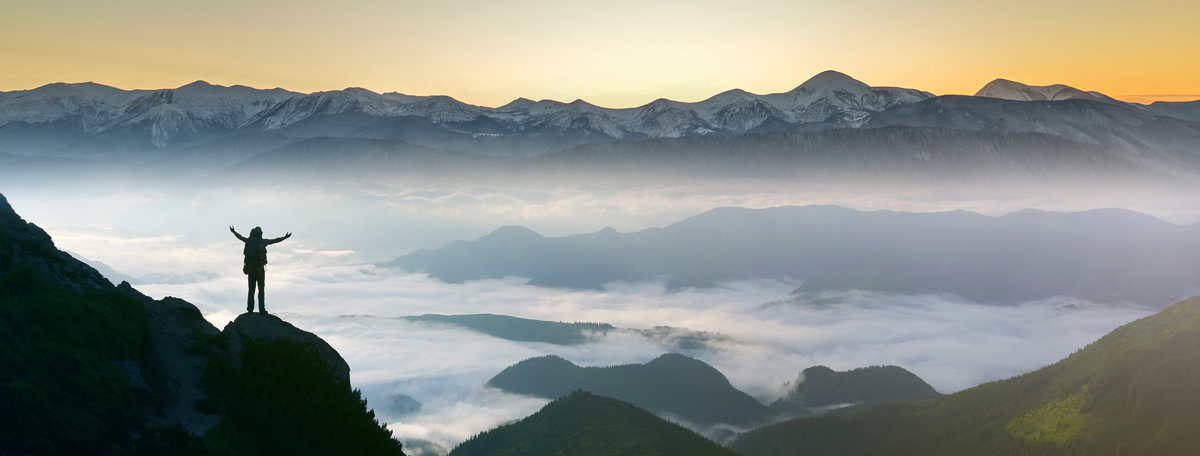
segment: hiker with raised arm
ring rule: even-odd
[[[258,304],[259,312],[265,314],[265,264],[267,264],[267,253],[266,246],[280,242],[290,237],[290,231],[281,237],[272,239],[263,239],[262,231],[260,227],[253,228],[248,238],[241,235],[230,225],[230,230],[237,238],[245,243],[244,250],[245,257],[243,271],[248,277],[249,288],[247,302],[247,312],[252,312],[254,308],[254,294],[256,286],[258,290]]]

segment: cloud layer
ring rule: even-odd
[[[661,283],[613,283],[600,292],[529,287],[521,277],[447,285],[423,276],[373,267],[369,264],[418,247],[434,247],[458,238],[471,239],[504,224],[524,224],[551,235],[590,231],[609,224],[623,231],[663,225],[720,205],[760,206],[835,202],[861,208],[925,210],[960,208],[1002,212],[1027,200],[948,200],[914,195],[893,201],[871,197],[782,193],[752,186],[728,191],[697,189],[518,190],[501,188],[361,189],[345,193],[304,190],[288,199],[281,193],[244,197],[236,191],[208,191],[186,196],[117,194],[90,197],[8,196],[24,217],[48,229],[57,245],[136,277],[156,273],[198,278],[192,283],[157,283],[137,287],[151,297],[177,296],[195,304],[220,328],[242,310],[247,286],[241,271],[241,245],[226,230],[231,223],[244,231],[260,223],[271,237],[290,229],[298,235],[271,249],[266,282],[268,310],[329,341],[350,363],[353,383],[374,404],[384,404],[393,394],[405,394],[425,404],[418,413],[398,417],[380,413],[398,437],[428,440],[448,448],[477,433],[532,413],[547,402],[484,388],[485,381],[506,367],[528,357],[554,353],[583,366],[642,363],[675,349],[664,341],[629,332],[612,332],[583,345],[569,346],[504,341],[457,327],[407,322],[393,317],[430,313],[455,314],[489,313],[544,320],[602,322],[625,328],[644,329],[662,325],[720,333],[731,337],[706,349],[684,352],[715,366],[737,387],[766,402],[780,396],[802,369],[819,364],[840,370],[890,363],[911,370],[945,394],[1022,373],[1054,362],[1123,324],[1153,312],[1134,306],[1102,306],[1064,297],[1004,307],[979,305],[947,296],[907,296],[854,292],[825,296],[821,305],[795,301],[789,294],[798,283],[774,281],[735,281],[710,289],[667,292]],[[1041,207],[1083,205],[1052,200]],[[388,254],[369,253],[375,244]]]
[[[529,414],[547,401],[510,395],[483,387],[486,380],[511,364],[530,357],[553,353],[584,366],[643,363],[674,349],[665,341],[630,332],[612,332],[583,345],[569,346],[505,341],[458,327],[405,321],[393,317],[429,313],[456,314],[491,313],[554,321],[593,321],[640,329],[664,325],[721,333],[733,338],[704,349],[683,352],[716,366],[735,386],[767,402],[779,397],[802,369],[819,364],[842,370],[871,365],[895,364],[915,372],[944,394],[1026,372],[1056,361],[1123,324],[1153,312],[1141,307],[1097,305],[1064,297],[1010,306],[979,305],[944,296],[906,296],[851,292],[836,296],[841,303],[820,305],[797,303],[787,295],[796,284],[768,281],[727,283],[716,289],[667,292],[661,283],[613,284],[603,291],[571,291],[528,286],[519,278],[447,284],[416,275],[358,265],[311,265],[297,260],[273,267],[268,278],[268,308],[302,328],[320,335],[343,354],[352,369],[352,381],[375,404],[394,394],[406,394],[425,404],[419,414],[385,418],[399,437],[426,439],[449,448],[473,434]],[[218,327],[236,316],[245,285],[237,276],[202,283],[142,286],[142,290],[154,296],[175,295],[194,301]]]

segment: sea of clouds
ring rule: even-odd
[[[245,309],[246,281],[241,272],[241,244],[227,230],[235,224],[244,235],[257,223],[270,238],[292,230],[296,236],[271,248],[266,283],[268,309],[302,329],[316,333],[340,352],[352,368],[351,380],[399,438],[426,440],[447,449],[477,433],[536,412],[547,400],[508,394],[483,385],[506,367],[529,357],[555,354],[585,367],[644,362],[678,349],[665,340],[622,330],[594,336],[589,343],[569,346],[506,341],[454,326],[409,322],[395,317],[426,314],[497,314],[551,321],[608,323],[621,328],[644,329],[662,325],[727,335],[704,349],[683,351],[716,367],[738,388],[768,403],[782,395],[803,369],[818,364],[841,370],[874,365],[899,365],[915,373],[946,394],[1051,364],[1121,325],[1155,312],[1135,305],[1094,304],[1065,296],[1007,306],[982,305],[942,295],[907,296],[851,291],[800,301],[790,294],[798,281],[742,281],[722,283],[716,288],[666,291],[662,283],[611,283],[602,290],[553,289],[529,286],[522,277],[448,284],[424,276],[372,265],[418,248],[435,248],[455,239],[473,239],[502,225],[523,224],[550,235],[595,231],[606,225],[626,231],[664,225],[718,206],[764,206],[838,202],[852,207],[924,210],[965,208],[994,213],[1021,208],[1022,202],[967,200],[956,203],[931,197],[891,201],[823,195],[802,197],[752,188],[739,191],[521,190],[485,187],[461,189],[293,189],[291,193],[245,195],[229,189],[183,195],[138,193],[96,195],[6,194],[19,213],[48,230],[60,248],[147,282],[136,288],[153,297],[176,296],[195,304],[219,329]],[[402,393],[423,404],[415,413],[393,412],[385,405]]]
[[[535,412],[548,401],[509,394],[484,386],[487,380],[508,366],[527,358],[553,353],[584,367],[647,362],[664,353],[680,351],[668,341],[620,331],[594,335],[589,343],[568,346],[503,340],[456,326],[405,321],[396,317],[426,314],[497,314],[552,321],[609,323],[621,328],[644,329],[662,325],[725,334],[730,339],[711,342],[708,349],[682,351],[721,370],[735,386],[767,403],[781,396],[804,368],[822,364],[838,370],[874,365],[898,365],[916,373],[944,394],[1033,370],[1056,361],[1123,324],[1153,313],[1153,309],[1130,305],[1098,305],[1065,296],[1011,306],[980,305],[949,296],[912,296],[862,292],[830,293],[819,305],[798,301],[789,294],[798,284],[778,281],[743,281],[723,283],[717,288],[668,292],[661,283],[612,283],[602,290],[567,290],[528,286],[522,277],[448,284],[424,276],[355,262],[352,253],[280,248],[273,252],[267,280],[267,309],[297,326],[320,336],[341,353],[352,369],[351,379],[399,438],[427,440],[447,449],[475,434]],[[196,283],[142,285],[137,288],[153,297],[174,296],[193,302],[218,329],[243,311],[247,285],[240,271],[223,271],[219,278]],[[400,393],[424,404],[418,412],[399,416],[381,407]],[[238,246],[221,244],[220,249],[233,250]]]

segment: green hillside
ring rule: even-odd
[[[898,366],[873,366],[838,372],[824,366],[814,366],[804,370],[801,374],[803,379],[788,395],[772,403],[770,407],[778,411],[794,413],[804,413],[813,408],[840,404],[885,402],[903,399],[930,398],[939,396],[935,389],[916,375]]]
[[[1027,374],[979,386],[938,399],[856,407],[834,415],[792,420],[748,432],[733,443],[733,449],[746,456],[839,454],[846,455],[999,455],[1022,454],[1053,455],[1135,455],[1200,454],[1200,347],[1200,296],[1174,304],[1153,316],[1127,324],[1059,362]]]
[[[745,426],[758,424],[774,417],[770,409],[749,395],[733,387],[724,375],[706,363],[680,354],[665,354],[645,364],[634,364],[605,367],[580,367],[562,358],[552,355],[527,359],[507,368],[488,381],[488,385],[513,393],[530,395],[554,399],[566,396],[577,389],[625,401],[655,413],[670,413],[696,423],[712,424],[723,423]]]
[[[580,391],[576,391],[547,405],[538,412],[518,422],[498,427],[475,436],[450,451],[450,456],[501,456],[505,455],[576,456],[733,456],[731,451],[683,427],[665,420],[625,402]]]

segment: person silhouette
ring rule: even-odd
[[[257,284],[259,313],[266,314],[265,308],[265,264],[267,264],[266,246],[277,243],[289,238],[292,234],[288,232],[282,237],[271,239],[262,239],[262,229],[258,227],[253,228],[248,238],[241,235],[230,225],[230,230],[237,238],[245,243],[244,252],[245,257],[243,271],[248,277],[248,284],[249,288],[247,302],[247,312],[253,312],[254,306],[254,293]]]

